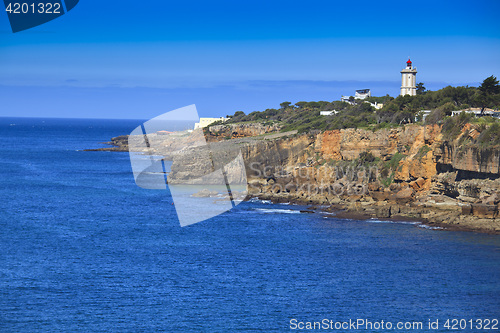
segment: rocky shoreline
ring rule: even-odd
[[[355,204],[343,201],[341,203],[329,205],[316,205],[309,200],[296,200],[289,198],[281,197],[277,197],[270,195],[259,195],[261,196],[247,197],[247,201],[256,198],[260,200],[267,200],[277,204],[282,203],[302,205],[307,206],[311,212],[318,211],[322,211],[332,213],[331,217],[334,218],[358,220],[364,220],[377,219],[383,221],[406,222],[416,222],[421,225],[424,225],[436,230],[460,231],[484,233],[497,235],[500,234],[500,219],[483,219],[472,216],[461,216],[460,212],[450,215],[448,210],[436,208],[432,209],[426,209],[416,205],[402,205],[395,203],[387,203],[387,205],[378,205],[375,203],[366,205]]]
[[[367,201],[353,203],[348,200],[342,200],[336,204],[321,204],[312,200],[303,200],[284,195],[279,196],[267,194],[263,194],[256,196],[249,195],[245,197],[243,193],[233,193],[233,197],[236,195],[240,200],[249,201],[255,200],[266,201],[276,204],[298,205],[308,207],[299,211],[302,213],[319,213],[324,212],[330,214],[325,216],[338,219],[361,220],[369,221],[375,219],[381,221],[408,223],[434,230],[462,231],[492,234],[500,234],[500,230],[498,227],[499,220],[495,219],[482,219],[472,216],[467,217],[449,206],[449,202],[442,201],[444,207],[435,206],[430,209],[418,204],[410,203],[402,205],[395,202],[380,205],[375,202],[367,204]],[[193,194],[193,197],[206,197],[221,198],[221,194],[216,191],[205,189]]]

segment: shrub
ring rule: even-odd
[[[395,153],[388,162],[387,166],[391,169],[394,170],[396,170],[401,160],[402,160],[407,157],[407,155],[399,153]]]
[[[441,123],[444,119],[446,115],[444,111],[441,109],[434,109],[425,119],[425,124],[431,125],[433,124],[437,124]]]
[[[500,124],[497,122],[488,127],[487,129],[483,131],[477,139],[476,142],[483,146],[490,146],[499,145],[500,143]]]
[[[462,129],[467,123],[471,122],[474,116],[473,114],[462,112],[458,116],[450,117],[446,118],[443,124],[442,130],[443,136],[446,140],[451,141],[455,140],[460,134]]]
[[[429,146],[425,145],[421,147],[415,156],[415,158],[417,158],[421,161],[424,156],[426,156],[429,151],[431,151],[431,148]]]
[[[375,158],[371,152],[369,152],[363,151],[365,152],[361,152],[358,158],[360,164],[363,165],[374,162],[375,160]]]

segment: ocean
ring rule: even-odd
[[[304,214],[301,206],[277,204],[256,200],[242,203],[232,210],[204,222],[180,228],[168,190],[143,190],[135,185],[127,152],[83,152],[88,148],[98,148],[112,137],[129,133],[142,122],[138,120],[0,118],[0,332],[284,332],[307,331],[307,325],[323,324],[314,331],[392,332],[400,322],[404,332],[450,332],[456,318],[459,331],[476,332],[490,320],[489,331],[500,330],[500,236],[430,229],[420,224],[338,219],[326,213]],[[342,328],[342,324],[364,319],[365,326]],[[429,328],[429,322],[438,324],[437,329]]]

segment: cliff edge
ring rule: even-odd
[[[449,229],[473,230],[492,233],[500,233],[500,150],[498,146],[482,146],[471,143],[478,130],[466,125],[457,139],[451,141],[445,140],[440,125],[412,125],[374,131],[362,129],[347,129],[289,135],[270,140],[254,140],[240,146],[245,160],[250,195],[280,202],[298,202],[303,204],[328,206],[340,216],[350,216],[402,219],[417,219],[436,226],[443,226]],[[269,130],[259,126],[261,135]],[[206,135],[211,136],[213,129],[209,127]],[[212,135],[212,139],[221,136]],[[226,132],[231,132],[230,125]]]

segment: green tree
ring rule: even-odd
[[[319,108],[321,106],[320,103],[312,101],[313,102],[310,102],[306,105],[309,107],[315,109]]]
[[[284,109],[288,108],[291,104],[291,102],[286,101],[281,103],[280,102],[280,106],[283,110]]]
[[[308,104],[308,102],[302,101],[298,102],[294,104],[299,108],[302,108]]]
[[[481,109],[481,113],[483,114],[486,107],[491,106],[500,101],[497,95],[500,93],[500,87],[499,82],[495,76],[492,75],[484,80],[479,88],[479,93],[476,98],[476,102],[480,105]]]
[[[485,79],[482,83],[479,89],[483,94],[488,95],[492,95],[500,93],[500,87],[499,82],[495,76],[491,75],[491,76]]]
[[[425,93],[426,89],[424,85],[424,83],[420,82],[418,84],[417,82],[416,89],[416,94],[419,95],[423,95]]]

